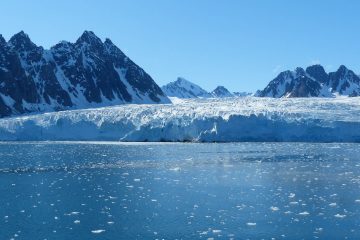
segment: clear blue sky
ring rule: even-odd
[[[108,37],[131,58],[148,72],[160,86],[174,80],[180,75],[210,90],[222,84],[232,91],[253,91],[262,88],[282,70],[293,69],[297,66],[305,67],[314,63],[321,63],[327,70],[335,71],[341,63],[360,73],[360,1],[305,0],[298,1],[286,0],[222,0],[102,0],[98,1],[86,0],[62,0],[58,1],[42,0],[35,1],[3,0],[1,4],[1,12],[0,16],[1,28],[0,32],[7,40],[14,34],[22,30],[29,34],[32,40],[37,44],[48,48],[61,40],[75,41],[85,29],[94,31],[103,40]]]

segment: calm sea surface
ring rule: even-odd
[[[128,143],[35,142],[29,143],[0,143],[0,239],[262,239],[345,239],[360,239],[360,144],[266,143],[236,143],[214,144],[176,143]]]

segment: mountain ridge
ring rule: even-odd
[[[161,87],[163,91],[168,97],[187,98],[215,98],[236,97],[240,97],[249,96],[251,93],[243,92],[231,92],[223,86],[217,86],[213,91],[209,92],[205,90],[198,85],[189,81],[182,77],[178,77],[176,81],[171,82]]]
[[[24,113],[53,111],[113,105],[128,103],[170,103],[170,101],[151,77],[142,68],[137,65],[107,38],[104,42],[91,31],[86,31],[73,43],[66,41],[62,41],[47,49],[36,45],[24,31],[21,31],[10,38],[8,42],[0,35],[0,117],[20,114]]]
[[[262,90],[259,90],[255,95],[259,97],[272,97],[276,98],[283,97],[334,97],[338,95],[343,96],[350,96],[348,97],[360,96],[360,77],[352,71],[342,64],[335,72],[326,72],[324,68],[319,64],[309,66],[304,70],[303,68],[299,67],[292,71],[288,70],[280,73]]]

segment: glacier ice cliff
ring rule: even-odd
[[[283,98],[279,99],[269,98],[247,97],[243,98],[211,99],[191,99],[183,100],[175,104],[141,105],[131,104],[92,109],[72,110],[6,118],[0,119],[0,141],[26,140],[33,141],[40,140],[78,140],[95,141],[99,140],[114,141],[182,141],[205,142],[258,141],[295,141],[318,142],[360,142],[360,97],[349,98],[345,97],[333,98]]]

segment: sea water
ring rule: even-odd
[[[332,143],[316,144],[310,143],[155,143],[69,142],[2,142],[0,146],[0,239],[263,239],[360,239],[360,144]]]

